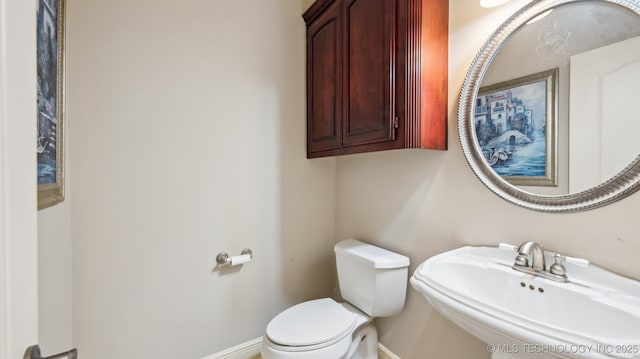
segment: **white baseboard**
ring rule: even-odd
[[[254,339],[217,353],[213,354],[201,359],[260,359],[260,352],[262,341],[262,337]]]
[[[262,342],[262,337],[260,337],[246,342],[203,358],[201,359],[260,359],[260,350]],[[383,345],[378,342],[378,353],[379,359],[400,359],[400,358]]]
[[[383,345],[380,343],[378,343],[378,355],[379,359],[400,359],[400,358]]]

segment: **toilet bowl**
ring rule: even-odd
[[[370,331],[369,327],[375,330],[370,317],[346,303],[338,303],[330,298],[322,298],[298,304],[282,312],[271,321],[267,327],[262,346],[262,359],[283,359],[287,358],[306,359],[316,359],[345,358],[355,340],[359,344]],[[373,340],[377,342],[377,337]]]
[[[269,322],[263,340],[261,352],[263,359],[377,359],[377,334],[373,321],[373,317],[395,315],[403,308],[405,299],[409,258],[353,239],[348,239],[337,244],[335,248],[339,287],[346,303],[339,303],[330,298],[315,299],[292,306],[279,314]]]

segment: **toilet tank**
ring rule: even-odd
[[[400,312],[404,305],[406,295],[409,258],[399,254],[353,239],[347,239],[336,244],[335,249],[337,274],[341,295],[345,300],[367,314],[373,317],[391,316]]]

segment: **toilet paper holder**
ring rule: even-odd
[[[218,265],[227,265],[225,264],[238,265],[243,264],[249,261],[253,258],[253,253],[251,249],[246,248],[241,251],[241,255],[232,257],[227,254],[229,253],[224,252],[220,252],[216,257],[216,261]]]

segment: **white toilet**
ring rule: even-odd
[[[339,285],[342,296],[347,302],[339,303],[330,298],[317,299],[298,304],[280,313],[268,323],[262,345],[261,354],[263,359],[377,359],[377,333],[372,321],[374,317],[392,316],[400,312],[404,306],[408,274],[409,258],[353,239],[348,239],[338,243],[335,247],[337,272]]]

